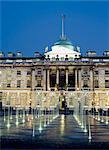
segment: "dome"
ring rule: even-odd
[[[70,49],[74,49],[74,47],[72,43],[66,39],[64,38],[63,40],[62,38],[55,43],[54,44],[53,46],[62,46]]]
[[[71,42],[66,39],[61,39],[54,44],[55,45],[69,45],[73,46]]]

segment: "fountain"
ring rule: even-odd
[[[77,101],[76,99],[75,104],[74,116],[77,122],[81,129],[83,129],[83,132],[86,133],[87,132],[87,128],[86,115],[86,110],[88,106],[85,105],[86,97],[85,97],[87,93],[85,91],[82,97],[81,95],[81,99],[80,99]]]
[[[107,126],[109,122],[108,121],[108,105],[106,108],[106,119],[105,123]]]
[[[22,123],[25,123],[25,108],[24,106],[23,111]]]
[[[90,120],[90,111],[89,113],[90,108],[88,111],[88,127],[89,131],[88,132],[88,136],[89,142],[90,142],[92,138],[91,133]]]
[[[39,120],[39,132],[41,133],[43,129],[42,126],[42,117],[40,113]]]
[[[100,112],[98,107],[98,111],[97,120],[100,121]]]
[[[4,106],[3,112],[4,116],[4,123],[6,121],[6,117],[5,110],[5,104]]]
[[[48,126],[47,125],[46,114],[46,107],[44,110],[44,127]]]
[[[12,107],[10,107],[10,118],[12,121]]]
[[[16,126],[18,126],[19,122],[19,111],[17,106],[16,108]]]
[[[10,127],[10,105],[8,105],[8,115],[7,126],[8,130]]]
[[[105,122],[104,121],[103,116],[104,111],[102,107],[101,118],[101,123]]]
[[[32,135],[34,138],[35,134],[35,120],[31,121],[33,122],[32,126],[33,124],[32,129]]]
[[[84,106],[83,114],[84,118],[84,133],[88,132],[87,131],[87,127],[86,120],[86,110],[87,106]]]

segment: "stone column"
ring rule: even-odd
[[[93,83],[94,82],[93,79],[94,81],[93,76],[93,71],[94,70],[90,69],[90,88],[89,86],[90,90],[93,90],[94,87],[92,86],[94,86]]]
[[[98,75],[99,79],[99,88],[101,89],[105,89],[105,69],[103,68],[99,68],[98,72],[99,70],[99,77]]]
[[[44,69],[43,72],[43,90],[46,91],[46,69]]]
[[[31,91],[31,100],[33,102],[34,101],[34,93],[35,92],[34,90],[36,85],[36,80],[35,80],[35,69],[32,69],[32,91]],[[28,100],[27,101],[29,103],[30,102],[30,98],[29,95],[27,95]],[[29,106],[29,104],[27,104]],[[28,94],[28,93],[27,93]]]
[[[81,90],[81,68],[78,73],[79,75],[79,90]]]
[[[68,69],[66,69],[66,91],[68,88]]]
[[[49,68],[47,71],[47,91],[51,90],[50,89],[50,77]]]
[[[9,103],[10,103],[9,92],[7,92],[6,99],[6,106],[8,102]]]
[[[66,85],[68,85],[68,70],[66,70]]]
[[[77,69],[75,69],[75,89],[76,91],[78,86],[77,85]]]
[[[32,90],[34,90],[35,86],[35,69],[33,69],[32,72]]]
[[[56,74],[56,83],[58,86],[59,82],[59,69],[57,69]]]

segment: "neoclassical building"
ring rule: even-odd
[[[91,106],[106,108],[104,107],[109,107],[109,51],[104,51],[103,55],[97,56],[95,51],[87,51],[86,55],[82,56],[80,51],[80,47],[74,45],[65,37],[63,29],[63,21],[62,24],[62,34],[60,40],[53,44],[50,49],[46,48],[43,56],[39,52],[35,52],[33,57],[27,57],[23,56],[19,50],[16,54],[9,52],[7,56],[2,52],[0,52],[0,100],[3,106],[9,106],[23,108],[33,107],[33,108],[38,106],[47,107],[56,106],[59,102],[61,110],[62,106],[63,96],[67,102],[67,107],[73,108],[77,105],[78,101],[82,102],[84,106],[93,107]]]

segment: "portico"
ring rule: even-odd
[[[52,67],[48,68],[45,72],[44,70],[44,77],[43,75],[44,79],[43,77],[44,82],[42,83],[44,83],[45,91],[49,91],[50,90],[54,91],[55,90],[76,90],[79,86],[80,88],[79,81],[79,77],[77,73],[78,72],[76,68],[72,67],[73,68],[69,67],[71,68],[58,66],[60,67]]]

